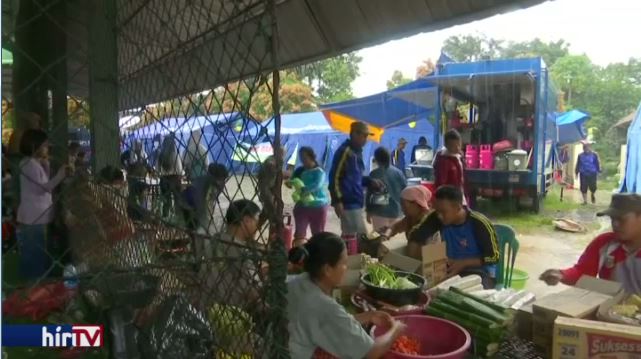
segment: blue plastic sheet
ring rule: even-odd
[[[590,115],[578,110],[572,110],[561,114],[557,114],[556,120],[558,133],[557,143],[561,145],[577,142],[583,140],[587,137],[587,133],[585,129],[585,122],[590,119]]]
[[[637,109],[636,114],[628,130],[627,145],[627,154],[625,174],[622,183],[621,192],[636,193],[641,194],[641,103]]]

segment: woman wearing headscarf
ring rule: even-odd
[[[160,150],[158,161],[158,171],[160,179],[160,191],[162,202],[162,213],[163,217],[169,217],[171,205],[180,199],[183,170],[182,162],[175,141],[175,135],[172,133],[164,138]]]
[[[210,162],[207,149],[203,144],[202,131],[193,131],[188,142],[187,150],[185,153],[183,164],[186,176],[190,182],[197,178],[202,177],[207,175],[207,170]]]
[[[423,186],[411,186],[404,189],[401,193],[401,206],[404,216],[404,218],[393,225],[389,236],[392,237],[397,234],[404,232],[409,242],[422,242],[426,240],[427,220],[431,211],[429,204],[431,197],[431,192]]]

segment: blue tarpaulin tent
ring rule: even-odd
[[[559,145],[563,145],[576,142],[583,140],[587,137],[587,133],[585,129],[585,122],[590,119],[590,115],[578,110],[573,110],[563,113],[558,113],[556,118],[557,128],[557,142]]]
[[[175,133],[181,152],[186,148],[191,132],[201,129],[212,161],[224,164],[235,172],[241,172],[246,168],[251,172],[255,171],[257,163],[243,163],[233,160],[234,152],[239,143],[256,144],[272,141],[275,132],[273,119],[261,124],[243,118],[237,114],[223,114],[190,118],[170,118],[134,131],[129,135],[127,145],[135,138],[143,141],[146,150],[150,155],[154,150],[154,141],[160,143],[162,138],[171,132]],[[281,115],[281,142],[286,149],[286,161],[290,159],[296,150],[304,145],[313,148],[321,165],[329,170],[335,151],[349,136],[331,128],[322,112],[310,112],[308,113],[286,114]],[[418,119],[412,126],[405,124],[386,129],[380,143],[371,142],[362,150],[368,172],[375,148],[382,145],[390,150],[394,149],[401,137],[407,139],[406,161],[409,165],[411,147],[418,142],[419,137],[424,136],[430,140],[433,136],[433,127],[426,118]]]
[[[232,155],[237,142],[241,141],[250,142],[256,142],[249,137],[256,136],[255,125],[253,121],[245,119],[238,113],[226,113],[217,115],[199,116],[188,118],[181,117],[165,119],[131,132],[125,140],[125,148],[129,147],[134,139],[142,141],[146,152],[151,156],[164,137],[171,133],[175,134],[178,147],[182,153],[186,149],[192,132],[202,132],[204,143],[209,149],[210,160],[230,167]]]
[[[625,173],[622,183],[621,192],[636,193],[641,194],[641,103],[637,109],[635,116],[628,130],[627,145],[627,155]]]
[[[427,117],[435,106],[437,94],[437,88],[428,82],[425,77],[391,90],[365,97],[321,106],[321,109],[336,112],[367,123],[381,129],[399,126],[418,119]],[[329,118],[331,125],[335,128],[339,128],[332,123]]]
[[[286,158],[290,158],[295,150],[303,146],[308,146],[313,148],[321,165],[328,170],[331,165],[334,153],[338,148],[349,136],[333,129],[327,122],[322,112],[308,112],[310,113],[286,114],[281,116],[281,141],[287,150]],[[410,164],[411,147],[418,143],[419,137],[423,136],[429,139],[434,135],[433,127],[425,118],[417,120],[412,128],[406,124],[386,129],[381,139],[381,143],[369,142],[363,150],[363,154],[366,164],[366,172],[370,169],[370,160],[377,146],[383,146],[391,150],[395,148],[400,138],[404,138],[409,142],[405,151],[406,163]],[[268,135],[273,136],[274,132],[274,124],[271,120],[266,126]]]

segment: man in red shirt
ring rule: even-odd
[[[628,293],[641,294],[641,195],[635,194],[613,194],[609,209],[597,214],[599,216],[610,216],[612,224],[612,232],[605,233],[598,236],[590,243],[575,265],[570,268],[562,270],[556,269],[549,269],[539,277],[549,285],[555,285],[561,282],[568,285],[574,285],[582,275],[586,275],[619,282]]]

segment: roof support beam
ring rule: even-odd
[[[118,55],[116,25],[116,0],[90,0],[89,43],[89,93],[92,157],[93,173],[97,173],[108,164],[117,167],[119,163],[119,139],[118,92],[118,68],[117,61]]]

